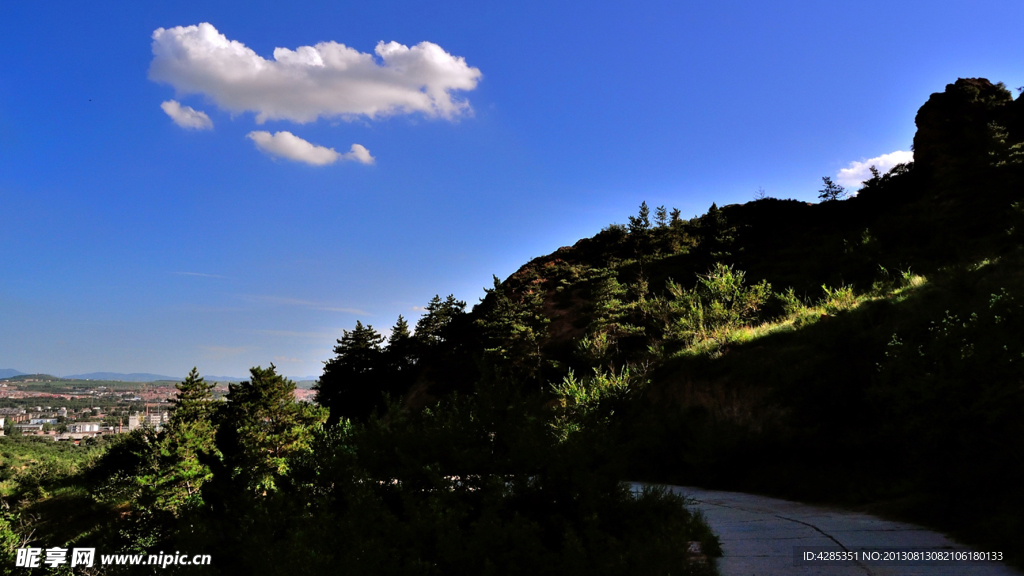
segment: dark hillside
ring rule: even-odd
[[[418,407],[453,391],[469,393],[476,379],[503,376],[566,406],[550,384],[583,376],[590,386],[628,370],[644,390],[615,417],[636,478],[701,484],[863,506],[936,525],[967,539],[1021,553],[1024,465],[1005,455],[1024,453],[1024,374],[1021,370],[1024,280],[1020,275],[1024,234],[1024,101],[984,79],[962,79],[933,95],[918,113],[914,163],[876,174],[855,197],[815,204],[771,198],[717,208],[686,222],[674,211],[644,206],[626,225],[611,225],[596,235],[533,260],[493,288],[473,311],[453,317],[445,345],[420,355],[407,379],[407,407]]]

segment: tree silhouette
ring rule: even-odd
[[[833,182],[830,177],[823,177],[823,188],[819,192],[819,197],[822,201],[827,202],[840,200],[846,197],[847,193],[844,187]]]
[[[353,331],[343,331],[343,335],[334,348],[335,357],[327,361],[323,373],[314,386],[316,402],[330,410],[330,422],[337,422],[342,416],[354,419],[366,419],[374,409],[381,406],[381,395],[383,391],[383,352],[381,346],[385,339],[369,325],[364,326],[358,320]]]

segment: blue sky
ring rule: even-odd
[[[0,12],[0,230],[0,367],[63,374],[105,370],[182,375],[194,365],[207,374],[244,375],[250,366],[274,363],[288,376],[318,375],[336,339],[358,319],[383,331],[440,292],[475,303],[493,274],[504,278],[528,260],[627,219],[641,202],[680,208],[686,217],[702,213],[710,206],[749,201],[760,186],[771,196],[814,200],[823,175],[836,176],[852,163],[911,148],[916,109],[957,77],[987,77],[1014,87],[1024,85],[1019,33],[1024,7],[1020,2],[719,2],[573,3],[548,1],[497,4],[476,2],[205,2],[6,3]],[[241,52],[230,58],[197,40],[202,22]],[[317,54],[347,54],[359,65],[311,65],[301,46],[319,46]],[[301,62],[284,65],[274,49],[287,47]],[[248,63],[260,69],[247,77],[238,70]]]

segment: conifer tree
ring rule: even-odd
[[[734,235],[735,229],[728,224],[725,216],[714,202],[706,214],[699,219],[700,228],[699,233],[700,241],[699,245],[701,252],[708,256],[715,261],[721,261],[731,256],[731,247],[734,241]]]
[[[412,384],[413,370],[418,360],[416,353],[416,343],[410,332],[408,322],[400,315],[392,330],[383,354],[384,380],[382,388],[385,392],[393,396],[402,396]]]
[[[668,224],[668,215],[666,209],[667,208],[663,205],[656,208],[655,215],[656,213],[655,220],[658,228],[665,228]]]
[[[243,489],[251,494],[259,495],[276,489],[281,479],[289,472],[290,459],[307,449],[312,438],[312,428],[327,419],[324,410],[296,402],[294,398],[295,383],[278,374],[272,363],[267,369],[255,367],[250,370],[250,380],[237,384],[230,384],[222,422],[217,437],[217,444],[224,456],[224,464],[232,486]]]
[[[642,235],[647,233],[651,228],[649,216],[650,212],[645,200],[643,201],[640,207],[638,215],[636,217],[632,216],[629,217],[629,224],[628,228],[631,235]]]
[[[483,319],[476,322],[482,328],[487,339],[485,353],[500,366],[510,371],[512,376],[522,378],[535,378],[541,373],[543,357],[541,343],[546,335],[546,327],[549,321],[542,313],[543,298],[540,292],[526,288],[517,293],[509,293],[502,285],[498,277],[493,276],[493,288],[484,290],[492,302]]]
[[[673,208],[670,213],[670,226],[673,228],[678,228],[682,226],[681,211],[677,208]]]
[[[206,382],[204,378],[200,377],[195,366],[182,382],[175,385],[178,392],[171,401],[174,406],[172,420],[178,422],[194,422],[208,419],[214,411],[214,406],[212,402],[212,391],[214,384]]]
[[[358,320],[353,331],[344,331],[334,350],[336,356],[325,363],[324,372],[313,387],[316,402],[330,410],[331,423],[343,417],[362,419],[369,415],[379,404],[384,387],[384,360],[381,346],[385,339],[369,325],[364,326]]]
[[[420,342],[427,345],[435,345],[446,341],[446,331],[455,319],[465,314],[465,302],[457,300],[454,295],[450,295],[443,301],[436,294],[427,305],[426,313],[420,318],[416,325],[415,338]]]
[[[155,506],[177,513],[182,506],[200,504],[200,487],[213,476],[208,465],[209,458],[220,458],[215,446],[216,429],[213,419],[216,409],[212,396],[213,384],[205,382],[194,366],[183,382],[175,384],[178,391],[172,402],[175,408],[168,427],[158,438],[158,459],[160,474],[152,478]]]
[[[395,325],[392,330],[388,340],[388,346],[389,348],[411,337],[409,326],[407,322],[402,315],[399,315]]]
[[[823,177],[823,188],[819,192],[819,197],[822,201],[827,202],[840,200],[846,197],[847,194],[844,187],[833,182],[830,177]]]

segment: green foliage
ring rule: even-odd
[[[544,363],[541,345],[546,335],[546,328],[550,320],[543,315],[543,297],[540,290],[532,286],[516,294],[509,294],[495,275],[493,288],[485,290],[492,302],[485,316],[476,323],[482,327],[486,342],[485,353],[501,369],[509,371],[510,376],[528,381],[539,377]]]
[[[22,538],[15,530],[17,522],[13,514],[6,510],[0,510],[0,566],[3,566],[2,570],[6,571],[9,567],[14,567],[16,560],[16,551],[22,544]]]
[[[1020,164],[1024,163],[1024,140],[1014,142],[1005,126],[1002,126],[995,122],[989,122],[988,127],[989,135],[991,139],[990,149],[988,152],[993,166],[998,167],[1015,164]]]
[[[846,285],[835,288],[831,288],[827,285],[823,285],[824,296],[820,303],[821,308],[828,314],[833,315],[853,308],[857,303],[857,299],[851,286]]]
[[[672,298],[667,303],[668,310],[665,316],[667,327],[665,332],[668,339],[679,341],[688,346],[706,340],[722,341],[728,332],[757,320],[762,309],[772,296],[771,287],[765,280],[751,286],[745,286],[745,273],[719,262],[707,274],[699,276],[697,287],[688,291],[669,280],[667,289]]]
[[[216,428],[214,421],[216,407],[211,398],[211,386],[193,369],[183,382],[177,385],[178,392],[173,401],[176,408],[168,425],[159,432],[148,426],[115,437],[104,454],[87,473],[93,497],[98,501],[114,506],[127,505],[134,515],[133,522],[149,522],[154,517],[175,517],[202,506],[201,487],[213,477],[209,463],[221,457],[214,443]]]
[[[571,370],[560,384],[551,385],[559,406],[556,418],[551,424],[559,441],[564,442],[574,435],[588,432],[592,434],[605,429],[611,424],[616,409],[637,396],[648,382],[644,377],[627,367],[618,372],[613,369],[605,371],[595,368],[593,377],[578,380]]]
[[[207,383],[198,373],[197,368],[194,367],[187,376],[183,382],[176,384],[177,393],[172,402],[174,408],[173,417],[175,422],[186,423],[192,423],[209,420],[215,410],[212,400],[212,390],[215,384]]]
[[[293,395],[295,383],[276,373],[276,368],[272,363],[266,370],[256,366],[250,370],[250,380],[230,385],[216,441],[217,446],[223,455],[224,464],[228,471],[230,484],[252,495],[275,491],[282,477],[288,473],[290,459],[298,453],[308,450],[313,429],[326,420],[327,412],[317,407],[295,403]]]

